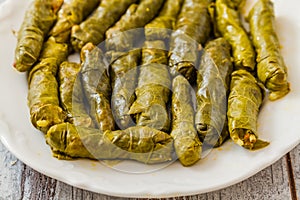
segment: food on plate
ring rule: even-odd
[[[265,147],[270,143],[258,139],[257,130],[257,121],[258,117],[259,109],[262,103],[263,97],[263,91],[259,83],[253,75],[249,72],[245,70],[241,69],[232,73],[232,77],[230,87],[230,92],[228,100],[228,111],[227,115],[228,119],[228,125],[231,139],[236,143],[241,146],[248,149],[252,150],[256,150]]]
[[[21,72],[25,72],[31,69],[31,68],[38,60],[43,44],[44,40],[50,29],[56,20],[57,17],[56,14],[63,2],[63,0],[46,0],[48,1],[40,0],[34,0],[29,7],[26,12],[21,27],[17,33],[17,45],[15,51],[15,61],[14,66],[17,70]]]
[[[212,0],[185,0],[182,6],[182,8],[176,22],[175,31],[171,34],[170,49],[170,57],[169,64],[171,68],[171,72],[172,76],[176,76],[179,72],[191,82],[193,82],[196,78],[196,65],[198,57],[199,51],[201,49],[201,45],[204,45],[209,38],[211,31],[211,19],[208,12],[208,7]]]
[[[273,4],[270,0],[259,0],[254,6],[250,12],[248,18],[250,25],[250,31],[252,36],[252,40],[257,53],[257,75],[259,79],[265,86],[270,92],[269,99],[272,100],[276,100],[283,97],[290,91],[289,84],[287,78],[287,69],[282,56],[280,52],[280,44],[277,35],[275,31],[275,25],[274,20],[275,20]]]
[[[227,114],[227,101],[230,84],[230,78],[233,68],[230,52],[231,48],[229,43],[223,38],[218,38],[207,43],[202,56],[200,67],[197,73],[197,90],[196,94],[197,102],[197,106],[195,118],[195,125],[200,138],[205,143],[214,146],[220,146],[226,139],[229,135],[227,125],[226,112]]]
[[[32,124],[38,129],[45,133],[52,125],[64,122],[66,118],[66,114],[60,106],[59,99],[59,88],[58,83],[56,78],[59,65],[67,59],[68,51],[68,46],[63,43],[57,43],[53,37],[50,37],[43,46],[42,52],[38,62],[33,67],[29,72],[28,81],[29,88],[28,91],[28,105],[30,109],[30,116]]]
[[[66,113],[68,118],[68,121],[74,124],[74,125],[90,127],[94,127],[93,121],[87,112],[85,104],[85,101],[79,74],[82,65],[77,63],[65,61],[60,65],[58,73],[59,87],[59,92],[60,102],[62,107]]]
[[[269,0],[258,0],[250,12],[247,19],[250,25],[251,38],[243,28],[244,22],[240,16],[245,0],[95,0],[88,1],[78,0],[52,0],[46,1],[34,0],[28,9],[18,34],[15,55],[15,68],[22,72],[28,71],[28,106],[30,110],[30,118],[34,127],[46,134],[46,140],[53,152],[54,156],[60,159],[73,159],[77,158],[131,160],[151,164],[172,161],[177,157],[183,166],[191,166],[201,159],[202,149],[221,146],[230,137],[235,143],[249,150],[256,150],[267,146],[269,142],[258,139],[257,122],[260,109],[262,105],[265,89],[270,92],[269,99],[274,100],[281,98],[290,91],[287,75],[287,69],[280,51],[280,44],[274,28],[274,12],[273,3]],[[74,57],[80,58],[80,63],[70,62]],[[73,49],[81,53],[69,55]],[[105,43],[99,44],[106,39]]]
[[[146,41],[143,46],[142,53],[141,65],[139,68],[139,74],[137,87],[135,90],[136,99],[130,107],[129,114],[135,115],[136,119],[136,124],[142,126],[146,126],[150,127],[167,132],[169,131],[170,123],[169,114],[167,108],[167,103],[169,99],[171,83],[168,66],[168,57],[164,41],[160,40],[154,41]]]
[[[134,40],[139,32],[134,30],[134,29],[138,28],[142,28],[148,23],[156,16],[163,4],[165,0],[142,0],[137,4],[133,4],[128,8],[126,12],[117,23],[106,32],[106,47],[108,50],[121,51],[127,51],[133,47]],[[132,29],[134,31],[127,31]]]
[[[57,42],[62,42],[64,43],[69,42],[69,39],[71,31],[72,26],[80,23],[89,15],[90,15],[93,10],[99,5],[100,1],[101,0],[88,0],[90,1],[82,0],[71,0],[67,1],[64,1],[64,3],[58,13],[57,21],[49,34],[55,38]]]
[[[201,158],[202,144],[199,139],[196,130],[194,126],[194,109],[193,109],[191,96],[192,89],[188,81],[182,76],[178,75],[173,79],[172,88],[172,104],[171,108],[172,118],[172,126],[171,135],[174,140],[174,147],[178,158],[182,165],[187,166],[193,165],[195,163]]]
[[[153,20],[145,26],[145,34],[146,40],[150,41],[151,40],[162,40],[169,39],[171,32],[175,27],[176,19],[181,9],[181,6],[184,0],[166,0],[158,16]]]
[[[113,25],[123,14],[129,6],[138,0],[102,0],[98,8],[84,21],[79,25],[73,25],[71,33],[71,42],[73,47],[76,51],[80,51],[83,46],[91,41],[95,45],[97,45],[104,40],[107,29]]]
[[[131,106],[135,99],[135,95],[134,93],[136,86],[137,76],[138,72],[137,69],[141,53],[139,49],[135,49],[137,50],[132,50],[128,52],[112,52],[111,58],[112,56],[110,67],[111,71],[112,95],[111,100],[111,104],[114,116],[116,123],[120,129],[125,129],[136,124],[128,113]]]
[[[105,57],[102,51],[91,43],[87,43],[82,49],[81,57],[83,62],[81,72],[81,79],[84,93],[88,103],[88,109],[89,113],[92,118],[96,123],[97,127],[102,131],[111,130],[115,130],[115,124],[110,104],[111,90],[110,78],[108,70],[108,64],[105,63]]]
[[[251,71],[255,70],[256,63],[255,62],[255,52],[253,48],[252,43],[244,28],[240,19],[240,12],[239,10],[242,5],[244,1],[242,0],[231,1],[229,0],[216,0],[215,7],[215,12],[217,27],[218,30],[225,39],[229,42],[232,47],[232,52],[234,60],[234,65],[236,69],[245,69]]]
[[[103,132],[98,129],[95,129],[84,127],[75,126],[69,123],[63,123],[51,127],[47,133],[46,138],[47,144],[50,145],[54,156],[60,159],[88,158],[93,159],[130,159],[149,164],[171,161],[173,158],[173,140],[168,134],[148,127],[131,127],[125,130],[111,131],[107,131]]]

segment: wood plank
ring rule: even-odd
[[[23,169],[23,163],[17,160],[15,156],[14,156],[5,148],[1,142],[0,143],[0,200],[15,199],[21,199],[22,194],[21,193],[21,181],[22,177],[21,176]]]
[[[296,190],[297,197],[300,198],[300,143],[294,150],[290,152],[292,168],[293,168],[293,173],[295,182]]]
[[[240,199],[238,200],[247,199],[269,199],[276,200],[291,199],[289,188],[288,184],[289,184],[288,180],[287,167],[284,157],[271,166],[261,171],[255,175],[244,181],[233,186],[224,189],[216,192],[220,194],[219,198],[215,198],[215,194],[213,193],[208,194],[209,199]]]
[[[26,166],[24,172],[23,170],[23,175],[24,179],[22,182],[21,186],[23,189],[23,196],[22,194],[23,199],[37,200],[44,199],[53,199],[54,196],[56,191],[56,183],[57,181],[53,179],[39,173],[29,167]]]
[[[210,193],[191,196],[179,198],[180,199],[193,200],[220,200],[227,199],[240,200],[257,199],[261,200],[265,199],[280,200],[287,200],[292,198],[290,194],[286,162],[284,157],[271,166],[263,170],[252,177],[242,182],[224,189]],[[178,198],[171,198],[167,200],[174,200]]]

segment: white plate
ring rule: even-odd
[[[300,61],[299,57],[300,47],[300,18],[298,9],[300,2],[296,0],[275,0],[276,20],[277,29],[282,45],[282,52],[289,70],[289,78],[292,90],[288,96],[275,102],[265,102],[259,117],[259,135],[272,143],[266,148],[256,152],[250,152],[230,142],[218,149],[213,150],[209,155],[194,166],[186,168],[176,162],[163,169],[149,173],[137,174],[126,173],[114,170],[98,162],[85,160],[69,161],[60,161],[52,157],[49,147],[45,144],[43,136],[40,132],[35,130],[30,123],[26,97],[27,93],[26,75],[16,72],[12,67],[16,38],[11,31],[18,30],[29,1],[17,0],[9,0],[0,6],[0,55],[1,59],[0,72],[0,139],[7,148],[22,161],[34,169],[44,174],[77,187],[109,195],[128,197],[165,197],[198,194],[223,188],[239,182],[253,175],[278,160],[299,143],[300,139],[300,125],[299,121],[300,107]]]

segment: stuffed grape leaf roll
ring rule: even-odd
[[[227,111],[227,100],[230,84],[230,78],[233,68],[230,52],[231,48],[229,43],[223,38],[218,38],[207,43],[202,56],[199,70],[197,73],[197,91],[196,95],[197,101],[197,111],[195,117],[195,122],[198,133],[204,143],[214,146],[220,146],[226,139],[229,135],[227,125],[226,115]]]
[[[58,13],[57,21],[52,29],[50,33],[51,36],[55,37],[57,42],[63,42],[65,43],[69,41],[72,26],[80,23],[99,5],[100,1],[101,0],[88,0],[90,1],[82,0],[70,0],[68,1],[64,1],[64,3]]]
[[[194,126],[194,110],[192,104],[192,88],[188,81],[182,76],[178,75],[173,79],[172,88],[173,92],[172,97],[172,105],[171,109],[172,113],[172,126],[171,135],[174,140],[174,147],[178,158],[182,165],[187,166],[193,165],[195,163],[201,158],[202,144],[199,139],[196,130]]]
[[[98,8],[84,21],[79,25],[73,25],[71,33],[71,42],[73,47],[76,51],[80,51],[82,47],[86,44],[90,42],[97,45],[104,40],[105,36],[105,32],[124,14],[126,10],[129,6],[138,0],[102,0]]]
[[[236,143],[241,146],[248,149],[253,150],[259,149],[264,147],[268,145],[269,143],[258,139],[257,130],[257,120],[260,107],[262,103],[263,97],[263,91],[258,82],[253,75],[249,72],[245,70],[241,69],[233,72],[230,87],[230,92],[228,102],[228,125],[231,139]]]
[[[145,26],[145,32],[146,40],[150,41],[151,40],[164,40],[169,39],[171,32],[175,27],[177,17],[181,9],[181,6],[184,0],[166,0],[158,16],[153,20]]]
[[[252,37],[253,43],[257,53],[257,75],[259,79],[265,86],[270,92],[269,99],[272,100],[276,100],[286,95],[290,91],[289,84],[287,78],[287,69],[282,56],[280,52],[280,44],[277,35],[275,31],[274,12],[273,3],[268,0],[259,0],[254,6],[250,12],[248,18],[250,25],[250,30]]]
[[[20,29],[17,34],[17,45],[15,51],[15,61],[14,66],[18,71],[23,72],[30,70],[30,69],[38,59],[41,52],[45,37],[46,37],[50,29],[56,20],[57,17],[56,14],[63,2],[63,0],[34,0],[26,11],[24,19]]]
[[[236,69],[245,69],[249,71],[255,70],[256,63],[255,62],[255,52],[253,48],[252,43],[241,23],[239,9],[244,1],[242,0],[233,1],[227,0],[216,0],[215,6],[217,29],[221,34],[230,44],[232,48],[232,52],[234,60],[234,65]]]
[[[62,159],[86,158],[95,159],[130,159],[149,164],[171,161],[173,158],[173,140],[168,134],[148,127],[132,127],[125,130],[113,131],[107,131],[103,132],[97,129],[75,126],[69,123],[61,123],[50,128],[46,136],[46,140],[53,152],[53,156]]]
[[[32,124],[38,129],[45,133],[52,125],[64,122],[66,118],[66,114],[60,106],[59,99],[59,88],[58,83],[56,77],[58,68],[61,63],[67,59],[68,51],[68,46],[63,43],[57,43],[53,37],[50,37],[43,46],[43,49],[39,60],[36,65],[34,65],[29,74],[28,81],[29,88],[28,93],[28,105],[30,109],[30,116]]]
[[[58,74],[59,86],[59,93],[61,105],[64,110],[67,114],[67,116],[70,122],[77,126],[94,127],[93,122],[86,110],[85,101],[81,83],[79,73],[81,69],[81,64],[65,61],[60,65]]]
[[[182,6],[182,8],[176,22],[175,31],[171,34],[170,49],[170,57],[169,64],[171,68],[171,73],[173,77],[179,73],[186,77],[192,83],[196,78],[196,66],[198,58],[199,51],[209,38],[211,31],[211,20],[210,16],[208,12],[208,7],[212,0],[185,0]]]
[[[137,4],[133,4],[128,8],[126,12],[117,23],[106,32],[106,46],[107,50],[122,51],[127,51],[133,47],[134,41],[138,34],[140,34],[140,31],[132,29],[142,28],[148,23],[156,16],[164,2],[164,0],[142,0]]]
[[[110,104],[111,90],[110,78],[108,69],[108,65],[105,57],[102,51],[91,43],[87,43],[82,49],[81,57],[83,62],[81,72],[81,77],[83,89],[89,106],[89,113],[92,118],[96,123],[98,128],[102,131],[110,130],[114,130],[115,125]]]
[[[135,90],[136,99],[130,108],[129,114],[136,116],[136,121],[137,125],[150,127],[167,132],[169,131],[170,122],[169,115],[167,109],[167,103],[169,99],[171,83],[168,67],[168,58],[166,49],[164,41],[159,40],[155,41],[146,41],[142,50],[142,60],[141,65],[139,68],[139,75],[137,88]]]
[[[120,129],[125,129],[131,126],[136,125],[129,113],[130,106],[131,106],[135,99],[135,94],[134,94],[136,86],[138,72],[137,69],[141,53],[139,49],[137,49],[127,52],[111,52],[111,61],[110,68],[111,76],[112,94],[111,101],[114,118],[117,124]]]

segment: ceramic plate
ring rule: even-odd
[[[300,17],[298,9],[300,2],[295,0],[275,0],[276,26],[282,46],[282,52],[289,70],[289,79],[292,91],[284,98],[275,102],[264,102],[259,118],[258,124],[260,137],[271,142],[268,147],[256,152],[250,152],[228,141],[221,148],[215,149],[202,160],[192,167],[182,167],[179,162],[175,162],[158,170],[154,170],[158,166],[150,166],[145,168],[146,173],[130,173],[113,169],[120,163],[110,163],[111,167],[99,162],[86,160],[66,161],[61,161],[52,157],[50,149],[46,144],[42,133],[34,129],[30,122],[27,104],[27,90],[26,75],[15,71],[12,66],[16,41],[13,31],[18,29],[23,19],[24,13],[29,1],[19,0],[9,0],[0,5],[0,93],[0,138],[3,144],[19,159],[34,169],[46,175],[74,186],[103,194],[126,197],[165,197],[198,194],[220,189],[244,180],[277,161],[300,142],[300,125],[299,121],[300,107],[300,61],[299,57],[300,47]],[[130,169],[141,165],[124,162],[123,167]]]

